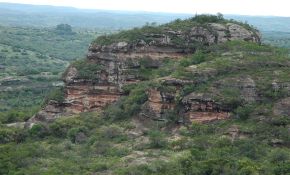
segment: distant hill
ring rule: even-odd
[[[166,23],[178,18],[183,19],[191,17],[192,14],[161,13],[147,12],[114,11],[108,10],[95,10],[81,9],[70,7],[62,7],[43,5],[32,5],[8,3],[0,3],[0,25],[21,26],[48,27],[55,26],[61,23],[66,23],[72,25],[73,27],[86,28],[99,28],[122,29],[126,29],[138,26],[142,26],[148,22],[152,23],[153,22],[160,24]],[[290,29],[290,17],[259,16],[226,15],[224,16],[227,18],[231,18],[236,20],[245,22],[246,21],[250,24],[257,27],[260,31],[273,31],[288,32]]]
[[[130,28],[143,25],[147,22],[165,23],[173,20],[177,18],[185,18],[191,16],[187,14],[154,13],[140,12],[112,11],[104,10],[90,10],[80,9],[69,7],[61,7],[38,5],[28,5],[20,4],[4,3],[0,3],[0,25],[22,26],[47,27],[55,26],[60,23],[68,23],[74,27],[87,28],[108,28],[119,29]]]
[[[246,21],[250,24],[258,28],[263,31],[272,31],[289,32],[290,30],[290,17],[284,17],[266,16],[251,16],[233,15],[225,15],[226,18],[232,18],[239,21]]]

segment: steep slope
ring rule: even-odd
[[[241,40],[260,43],[260,39],[259,32],[247,25],[233,21],[224,20],[221,16],[207,16],[204,15],[183,21],[177,20],[171,23],[160,26],[146,26],[142,28],[121,32],[118,34],[100,37],[91,44],[88,55],[86,60],[79,61],[71,65],[64,76],[65,86],[65,100],[61,103],[51,101],[50,103],[44,110],[37,114],[33,120],[50,120],[57,116],[89,111],[99,110],[116,101],[125,94],[123,87],[133,83],[152,79],[153,77],[147,76],[148,72],[157,70],[164,66],[164,62],[168,61],[179,60],[192,54],[204,47],[229,41],[237,40]],[[157,92],[153,90],[149,90],[149,102],[144,105],[149,107],[149,111],[143,113],[144,116],[151,112],[155,113],[156,117],[163,113],[163,108],[174,109],[173,105],[161,102],[165,100],[160,97],[153,97]],[[228,118],[228,113],[220,113],[218,118]],[[209,105],[216,105],[209,102]]]

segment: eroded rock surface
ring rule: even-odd
[[[288,97],[286,98],[281,100],[276,103],[275,104],[273,109],[273,113],[278,116],[290,116],[290,97]]]
[[[156,89],[149,89],[147,93],[148,95],[148,101],[144,104],[142,108],[142,112],[140,114],[141,116],[146,117],[153,119],[164,119],[164,115],[168,112],[175,109],[175,93],[168,93],[160,91]]]
[[[196,93],[194,92],[190,94],[183,98],[182,103],[185,107],[185,113],[188,117],[189,120],[192,121],[200,123],[204,123],[213,121],[217,120],[226,119],[230,117],[229,112],[228,110],[224,108],[219,104],[214,101],[211,96],[212,95],[201,93]]]
[[[255,30],[249,30],[242,26],[231,23],[220,24],[216,23],[209,23],[209,24],[191,27],[191,30],[184,31],[167,28],[160,34],[152,33],[144,33],[142,38],[132,41],[121,41],[105,45],[101,45],[94,43],[90,45],[85,63],[91,66],[95,65],[98,69],[94,70],[90,75],[82,78],[82,72],[75,65],[71,65],[66,72],[64,77],[65,87],[65,97],[64,102],[59,103],[55,102],[51,102],[30,120],[31,122],[44,121],[50,121],[60,116],[89,111],[96,111],[101,110],[108,105],[113,103],[125,94],[123,88],[126,85],[139,82],[144,80],[140,71],[141,68],[157,69],[162,66],[164,59],[179,59],[196,51],[195,44],[206,46],[218,43],[221,43],[232,40],[243,40],[260,43],[260,39],[259,32]],[[177,91],[168,93],[153,88],[148,91],[149,100],[143,106],[143,114],[148,115],[153,118],[161,118],[167,111],[174,110],[176,102],[175,98],[178,93],[178,88],[186,84],[195,83],[187,80],[167,79],[162,80],[170,86],[176,86]],[[181,100],[184,105],[184,112],[193,120],[200,122],[222,119],[229,117],[227,111],[221,110],[217,104],[205,98],[191,98],[189,96]],[[244,92],[251,95],[244,97],[251,101],[254,92],[249,90]],[[182,43],[177,43],[177,41],[182,41]]]

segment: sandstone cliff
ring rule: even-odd
[[[146,71],[152,71],[157,70],[163,67],[166,61],[178,60],[191,55],[199,49],[209,46],[235,40],[240,40],[257,43],[260,43],[260,35],[258,31],[240,23],[235,22],[222,19],[221,21],[214,22],[197,22],[188,20],[184,21],[176,21],[172,23],[156,27],[152,26],[147,26],[140,29],[135,29],[110,36],[101,37],[90,45],[88,54],[86,59],[72,64],[67,70],[64,76],[65,88],[64,87],[65,99],[61,102],[51,101],[37,114],[29,122],[46,121],[51,121],[58,117],[71,114],[89,111],[98,111],[115,102],[122,96],[127,95],[123,88],[125,86],[143,81],[151,80],[154,78],[146,75]],[[193,92],[183,97],[180,97],[180,90],[187,85],[193,85],[200,82],[195,80],[179,79],[168,77],[157,81],[164,85],[174,87],[175,90],[171,92],[164,92],[157,88],[150,88],[146,90],[148,97],[148,101],[143,104],[139,115],[142,117],[148,117],[154,119],[163,119],[168,111],[173,111],[177,109],[177,102],[179,106],[178,115],[183,116],[181,121],[190,121],[205,122],[228,118],[230,109],[216,102],[210,95]],[[237,82],[237,86],[243,86],[244,98],[250,101],[256,98],[255,90],[250,89],[256,86],[249,77]],[[215,76],[214,72],[203,73],[208,69],[203,69],[202,75]],[[182,28],[177,28],[175,24],[179,24]],[[189,69],[189,73],[197,70]],[[239,83],[243,81],[247,83]],[[191,25],[184,27],[187,24]]]

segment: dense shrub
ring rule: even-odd
[[[25,121],[31,117],[31,114],[27,113],[23,112],[25,111],[12,110],[8,110],[10,111],[0,113],[0,122],[3,123],[11,123],[21,121]]]
[[[0,132],[0,144],[3,144],[11,142],[21,143],[22,142],[26,140],[24,139],[26,139],[28,135],[26,130],[22,129],[12,128],[2,127],[1,125]]]
[[[157,130],[152,130],[154,131],[150,131],[149,134],[150,146],[153,148],[163,148],[167,146],[167,140],[165,138],[165,134]]]
[[[122,136],[122,129],[118,126],[113,124],[113,125],[108,126],[104,126],[101,128],[100,129],[100,133],[101,137],[105,138],[106,139],[112,139],[117,138]]]
[[[73,128],[76,128],[81,127],[79,128],[85,127],[85,125],[83,121],[82,122],[79,118],[75,118],[71,117],[73,118],[61,118],[57,120],[53,123],[49,125],[49,129],[52,135],[59,138],[64,138],[66,137],[69,130]]]
[[[78,72],[77,73],[77,78],[84,79],[96,80],[98,79],[97,75],[103,68],[103,66],[101,65],[93,64],[88,61],[89,60],[82,59],[80,60],[78,60],[72,63],[72,66],[76,68]]]
[[[250,114],[255,110],[256,106],[255,104],[247,104],[243,106],[239,106],[237,109],[236,108],[234,113],[238,116],[237,117],[243,120],[245,120],[249,118],[250,118]]]
[[[46,126],[42,124],[37,124],[33,125],[31,129],[29,131],[29,135],[34,138],[43,138],[48,135],[49,135],[49,132]]]
[[[62,35],[73,34],[72,27],[68,24],[58,24],[55,29],[55,32],[60,35]]]
[[[60,103],[64,102],[65,98],[65,91],[63,87],[57,87],[59,88],[55,88],[51,90],[45,98],[45,100],[43,104],[44,105],[48,104],[49,102],[49,101],[53,100],[51,101],[56,101]]]
[[[201,50],[199,50],[195,52],[191,57],[182,59],[181,61],[180,59],[180,65],[184,67],[191,66],[189,65],[199,64],[206,61],[210,58],[209,55],[204,54]]]
[[[125,91],[130,94],[128,94],[128,96],[120,98],[116,103],[111,105],[104,111],[104,115],[109,118],[113,120],[117,120],[124,119],[131,117],[137,114],[141,109],[141,105],[145,102],[147,101],[147,94],[145,93],[148,87],[148,83],[146,82],[144,83],[134,84],[134,85],[127,89],[125,87]]]
[[[67,135],[67,136],[73,144],[74,143],[81,143],[85,142],[86,138],[86,134],[88,131],[89,130],[85,127],[75,127],[77,128],[72,128],[68,130]]]
[[[222,102],[225,107],[227,107],[227,108],[232,110],[237,108],[238,106],[242,105],[243,101],[241,98],[240,90],[236,88],[228,88],[224,87],[226,88],[221,89],[221,92],[222,96],[220,98],[222,99],[216,99],[221,102]]]

